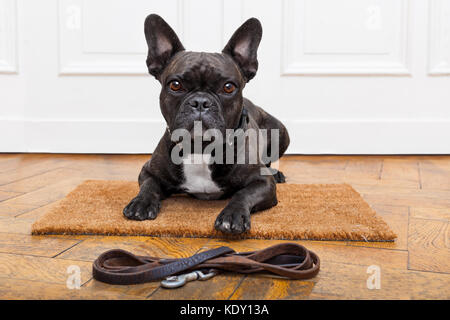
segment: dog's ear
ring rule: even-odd
[[[236,30],[222,52],[223,53],[231,56],[241,69],[245,77],[247,82],[255,76],[258,68],[257,51],[262,35],[262,27],[260,21],[255,18],[250,18]]]
[[[146,61],[149,73],[158,79],[171,58],[178,52],[184,50],[184,48],[176,34],[173,30],[159,15],[151,14],[145,19],[144,30],[148,48],[148,55]]]

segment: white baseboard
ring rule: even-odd
[[[12,119],[0,119],[0,152],[24,152],[26,149],[25,139],[24,120],[11,118]]]
[[[285,122],[291,137],[291,142],[288,153],[317,154],[450,154],[450,119],[431,119],[429,120],[321,120],[289,121]]]
[[[429,119],[431,120],[321,120],[283,121],[289,130],[291,141],[287,153],[296,154],[450,154],[450,120]],[[38,120],[0,119],[0,152],[38,152],[61,153],[152,153],[165,129],[164,121],[157,120]]]
[[[26,140],[28,148],[27,152],[78,153],[151,153],[156,146],[166,127],[163,121],[157,120],[84,120],[70,121],[66,120],[56,121],[39,121],[33,120],[26,123]]]

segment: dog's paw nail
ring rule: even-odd
[[[237,234],[242,233],[243,231],[242,227],[238,225],[234,225],[231,231],[232,233]]]
[[[215,225],[216,229],[225,233],[240,234],[250,229],[250,215],[233,209],[232,213],[224,211],[216,220]]]
[[[157,217],[157,213],[153,210],[155,209],[150,209],[148,212],[147,216],[149,217],[147,218],[152,220],[156,218]]]
[[[139,221],[150,219],[154,219],[156,218],[160,208],[158,204],[153,204],[148,201],[139,198],[135,198],[124,208],[123,213],[126,218]]]

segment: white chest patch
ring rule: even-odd
[[[211,176],[211,171],[208,164],[209,163],[210,155],[195,154],[191,154],[183,160],[184,183],[181,186],[186,192],[191,194],[198,198],[205,199],[218,199],[222,193],[222,191],[212,179]]]

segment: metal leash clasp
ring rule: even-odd
[[[187,283],[188,282],[196,280],[200,280],[202,281],[207,280],[213,277],[218,273],[214,271],[211,271],[205,274],[201,271],[196,270],[192,272],[175,276],[171,276],[166,278],[165,280],[161,281],[161,286],[165,288],[171,288],[169,289],[181,287]]]

